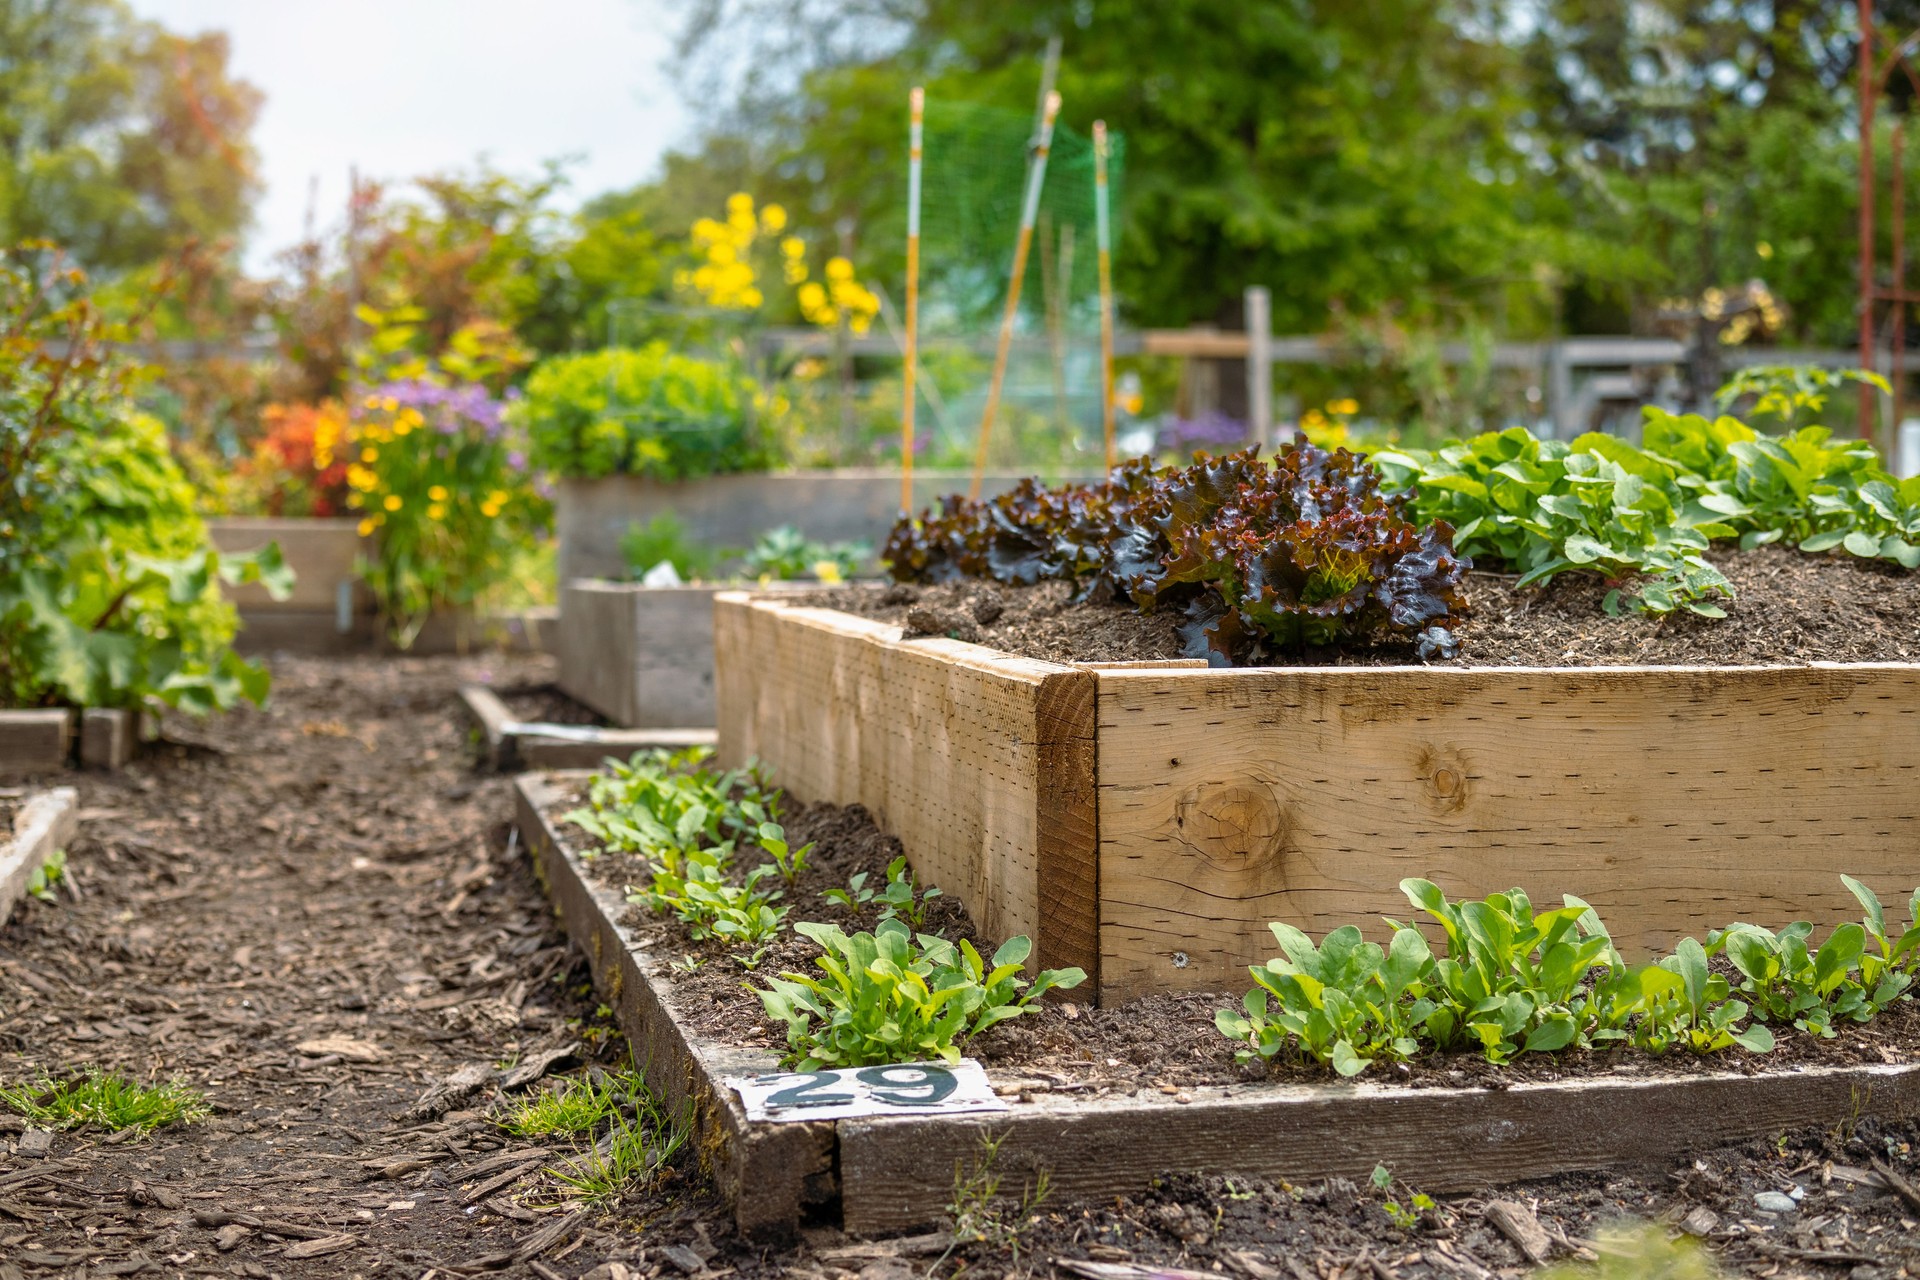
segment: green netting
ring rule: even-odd
[[[996,324],[1003,308],[1018,230],[1029,150],[1036,131],[1032,114],[996,107],[929,99],[924,118],[922,221],[922,316],[928,332],[977,332]],[[1065,323],[1080,330],[1097,325],[1095,159],[1091,138],[1064,125],[1055,125],[1034,242],[1022,288],[1021,312],[1030,331],[1044,325],[1049,301],[1060,307]],[[1119,209],[1125,161],[1124,138],[1109,132],[1109,206]]]

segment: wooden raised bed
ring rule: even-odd
[[[715,745],[716,735],[713,729],[622,729],[518,721],[497,694],[484,686],[466,685],[459,689],[460,700],[481,734],[483,764],[492,769],[544,769],[593,768],[609,757],[624,760],[639,751],[656,748],[674,750]]]
[[[1044,1170],[1058,1204],[1138,1193],[1171,1170],[1307,1183],[1334,1175],[1362,1180],[1380,1163],[1429,1192],[1458,1192],[1578,1170],[1659,1166],[1679,1155],[1806,1124],[1872,1116],[1891,1121],[1920,1114],[1920,1065],[1871,1065],[1743,1074],[1607,1076],[1497,1088],[1407,1088],[1369,1082],[1193,1087],[1179,1100],[1155,1092],[1095,1099],[1038,1091],[1000,1115],[890,1117],[803,1123],[750,1122],[723,1078],[776,1069],[773,1054],[718,1045],[679,1026],[666,958],[641,951],[618,919],[627,909],[618,895],[593,882],[548,813],[571,778],[524,775],[516,780],[517,824],[567,931],[590,958],[596,979],[654,1086],[694,1117],[698,1149],[749,1237],[786,1235],[805,1218],[836,1217],[846,1231],[877,1236],[936,1224],[952,1199],[955,1170],[978,1162],[986,1136],[1001,1139],[996,1168],[1011,1195]],[[1032,1084],[1018,1073],[989,1072],[996,1086]]]
[[[1156,991],[1244,988],[1246,966],[1272,954],[1268,921],[1288,921],[1318,936],[1338,926],[1412,914],[1396,884],[1419,875],[1462,897],[1523,885],[1538,902],[1571,892],[1594,903],[1629,953],[1655,950],[1734,919],[1835,923],[1858,916],[1843,871],[1902,901],[1920,880],[1920,666],[1898,664],[1712,668],[1281,668],[1225,670],[1042,663],[943,638],[903,641],[897,625],[734,594],[715,601],[720,764],[757,758],[800,799],[864,804],[902,842],[920,873],[960,896],[984,933],[1033,935],[1037,964],[1085,967],[1105,1004]]]
[[[246,652],[334,653],[364,648],[373,641],[376,630],[373,597],[359,577],[358,558],[372,552],[372,540],[358,534],[358,518],[235,518],[208,520],[209,536],[218,550],[229,555],[255,551],[272,542],[279,545],[283,559],[295,575],[293,589],[285,600],[276,600],[259,584],[223,587],[228,600],[241,612],[242,626],[235,646]]]
[[[65,848],[72,840],[78,825],[78,794],[75,788],[61,787],[30,793],[16,811],[9,827],[0,830],[0,925],[5,925],[34,872],[44,866],[56,851]]]

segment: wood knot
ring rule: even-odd
[[[1182,840],[1214,868],[1228,873],[1244,873],[1277,862],[1286,852],[1291,840],[1292,817],[1269,787],[1251,782],[1199,783],[1180,798],[1176,818]]]
[[[1470,794],[1470,769],[1464,756],[1456,748],[1437,748],[1429,746],[1423,749],[1416,765],[1416,772],[1420,776],[1428,802],[1436,812],[1446,814],[1458,812],[1467,804]]]

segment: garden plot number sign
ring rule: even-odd
[[[978,1061],[964,1058],[958,1062],[913,1063],[738,1077],[726,1081],[742,1098],[750,1121],[812,1121],[906,1114],[948,1114],[1007,1111],[1007,1105],[994,1094]]]

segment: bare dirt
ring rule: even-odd
[[[86,816],[58,902],[26,902],[0,934],[0,1085],[106,1067],[145,1080],[178,1077],[207,1094],[212,1117],[143,1138],[86,1128],[54,1132],[49,1153],[34,1155],[24,1119],[0,1105],[0,1280],[113,1276],[452,1277],[885,1280],[1066,1276],[1076,1260],[1270,1280],[1518,1276],[1529,1266],[1486,1196],[1448,1197],[1409,1229],[1394,1225],[1377,1190],[1340,1183],[1298,1188],[1179,1175],[1177,1150],[1155,1189],[1094,1206],[1049,1202],[975,1222],[987,1238],[859,1242],[821,1224],[782,1250],[744,1245],[688,1155],[661,1181],[589,1209],[546,1173],[552,1161],[490,1123],[507,1092],[500,1069],[578,1045],[555,1069],[571,1076],[617,1065],[624,1054],[506,828],[511,809],[506,780],[476,773],[454,691],[463,680],[538,684],[552,674],[541,660],[279,660],[274,704],[199,724],[169,719],[171,739],[122,775],[74,774]],[[1646,1171],[1522,1184],[1499,1193],[1537,1215],[1554,1258],[1580,1253],[1604,1223],[1623,1216],[1689,1225],[1740,1275],[1880,1278],[1920,1272],[1920,1197],[1906,1203],[1869,1172],[1875,1159],[1920,1180],[1920,1130],[1829,1116],[1796,1133]],[[805,829],[835,851],[875,837],[829,835],[856,817],[808,810]],[[1753,1195],[1788,1188],[1805,1197],[1791,1214],[1761,1213]],[[882,858],[877,847],[845,855],[836,872]],[[1419,1184],[1419,1169],[1396,1169],[1403,1202]],[[462,1069],[485,1082],[466,1094],[448,1086]]]
[[[1679,610],[1669,615],[1607,614],[1602,604],[1613,585],[1591,574],[1564,574],[1541,587],[1518,588],[1517,576],[1473,571],[1466,586],[1472,615],[1456,632],[1462,649],[1452,666],[1741,665],[1920,660],[1920,574],[1842,554],[1811,555],[1777,547],[1751,551],[1715,550],[1709,557],[1733,583],[1737,594],[1719,620]],[[1182,657],[1175,614],[1140,614],[1129,605],[1074,604],[1067,583],[1051,582],[1025,588],[971,581],[929,587],[843,588],[798,600],[902,624],[910,635],[948,635],[1023,656],[1055,661],[1139,661]],[[1309,650],[1298,655],[1300,666],[1398,665],[1415,661],[1411,644],[1387,643],[1342,650]]]

